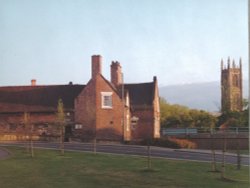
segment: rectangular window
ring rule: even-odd
[[[102,108],[107,108],[105,109],[112,108],[112,92],[101,92],[102,101],[101,99],[102,103]]]
[[[82,124],[75,124],[75,129],[82,129]]]

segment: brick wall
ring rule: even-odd
[[[83,128],[75,131],[75,135],[78,131],[78,135],[82,134],[82,139],[92,139],[96,136],[97,139],[102,140],[121,140],[123,132],[122,126],[123,114],[122,102],[118,95],[109,83],[98,73],[94,78],[92,78],[80,95],[76,98],[75,103],[75,119],[76,123],[79,123],[83,125]],[[102,97],[101,92],[112,92],[112,105],[113,105],[111,109],[106,109],[102,108]]]
[[[153,119],[153,109],[148,107],[144,107],[146,108],[142,108],[135,110],[136,111],[132,112],[132,116],[134,116],[139,117],[138,124],[134,126],[132,126],[132,138],[135,139],[145,139],[152,138],[153,136],[153,127],[154,124]]]
[[[7,138],[10,139],[24,139],[24,135],[30,134],[30,128],[25,128],[24,123],[24,113],[13,113],[9,114],[5,113],[7,114],[0,114],[0,133],[1,137]],[[45,135],[58,137],[59,133],[59,128],[57,124],[56,125],[57,117],[56,112],[48,112],[40,113],[42,112],[38,113],[29,113],[30,117],[28,122],[30,123],[28,124],[33,126],[33,130],[32,134],[35,136],[43,136]],[[6,137],[6,135],[12,135],[14,136],[10,136]],[[40,140],[40,137],[36,137],[39,138]]]
[[[86,140],[93,139],[95,133],[96,119],[96,103],[95,82],[92,78],[80,94],[75,100],[75,122],[76,124],[80,124],[82,125],[82,129],[74,130],[73,134],[82,140]]]
[[[187,139],[197,145],[197,149],[206,149],[210,150],[212,148],[218,150],[222,150],[225,142],[226,144],[226,150],[231,150],[242,149],[247,150],[249,147],[249,142],[248,133],[242,133],[238,134],[232,133],[228,133],[225,135],[222,133],[213,134],[212,139],[210,134],[203,133],[205,134],[184,135],[180,135],[172,136],[172,137],[180,139]]]
[[[121,140],[122,138],[123,133],[122,129],[123,113],[123,105],[122,101],[116,92],[111,86],[111,85],[106,82],[101,76],[97,76],[96,81],[96,120],[97,134],[97,138],[101,139],[114,140]],[[106,109],[102,108],[102,99],[101,92],[112,92],[112,108],[110,109]]]

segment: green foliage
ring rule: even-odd
[[[243,110],[245,110],[249,109],[249,103],[248,99],[246,99],[244,98],[242,102],[243,106]]]
[[[223,112],[219,118],[218,119],[217,127],[218,127],[224,124],[225,125],[229,127],[248,127],[249,123],[249,104],[248,99],[243,99],[242,103],[243,105],[243,111],[227,111]]]
[[[189,109],[188,107],[183,106],[175,104],[169,104],[165,99],[161,98],[160,99],[161,120],[161,126],[164,127],[181,127],[185,128],[190,127],[199,127],[197,128],[204,127],[211,128],[215,126],[216,121],[216,117],[215,117],[207,112],[202,110]]]
[[[224,112],[218,119],[217,127],[218,125],[218,127],[222,125],[222,124],[226,124],[229,127],[248,127],[249,121],[249,109],[247,109],[245,110],[240,112],[238,111],[230,111]]]

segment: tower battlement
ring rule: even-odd
[[[228,57],[227,61],[227,65],[226,63],[225,65],[223,59],[221,59],[221,70],[236,69],[242,69],[242,61],[240,57],[239,62],[239,63],[240,64],[236,65],[234,58],[231,62],[230,57]]]

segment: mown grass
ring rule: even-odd
[[[244,167],[240,170],[236,170],[236,166],[231,165],[227,165],[226,172],[226,176],[231,180],[220,180],[220,173],[215,173],[209,172],[212,166],[208,163],[190,162],[170,160],[160,159],[152,159],[152,169],[147,171],[147,159],[142,157],[135,157],[104,154],[98,154],[74,152],[66,152],[64,157],[60,155],[58,151],[46,150],[35,150],[35,158],[31,158],[26,152],[24,148],[7,147],[13,155],[9,158],[4,160],[0,160],[0,187],[7,188],[70,188],[115,188],[119,187],[124,188],[140,188],[169,187],[173,188],[177,187],[204,188],[208,187],[219,188],[243,188],[248,187],[248,168]]]

